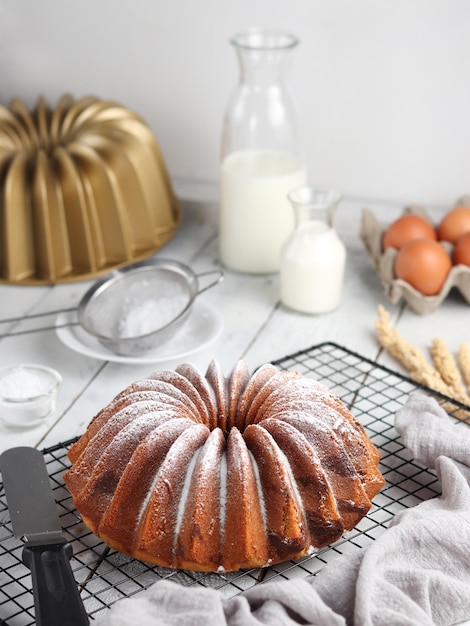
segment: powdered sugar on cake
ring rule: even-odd
[[[378,453],[362,427],[345,406],[327,387],[294,371],[281,371],[270,363],[262,366],[251,377],[246,363],[240,362],[226,379],[218,362],[212,362],[204,375],[193,365],[185,362],[175,370],[161,370],[129,386],[95,417],[84,436],[68,452],[73,465],[64,477],[79,510],[83,507],[85,522],[111,546],[138,558],[161,566],[218,572],[265,566],[289,559],[296,559],[340,538],[363,518],[384,481],[377,467]],[[140,496],[134,506],[126,506],[126,483],[134,484]],[[138,489],[140,460],[145,459],[145,489]],[[128,509],[134,511],[132,520],[127,518]],[[107,478],[107,464],[114,465]],[[110,489],[120,494],[115,500]],[[97,513],[92,515],[94,498]]]

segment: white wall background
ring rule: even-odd
[[[459,195],[470,192],[470,0],[74,0],[0,0],[0,101],[4,104],[19,96],[31,107],[42,93],[52,106],[65,91],[77,98],[89,94],[116,100],[141,114],[154,131],[173,178],[217,182],[220,133],[225,104],[238,76],[235,55],[227,41],[231,34],[248,26],[285,27],[300,36],[301,44],[294,53],[290,83],[298,104],[305,153],[312,183],[337,186],[345,195],[403,203],[419,202],[434,206],[451,205]]]

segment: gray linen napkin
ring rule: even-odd
[[[316,576],[308,579],[273,582],[255,587],[231,599],[225,599],[218,591],[202,588],[184,588],[172,582],[160,581],[133,599],[120,600],[97,624],[101,626],[223,626],[296,626],[301,625],[336,626],[403,626],[452,625],[470,618],[470,429],[463,424],[456,426],[434,400],[420,393],[414,393],[396,416],[395,426],[416,461],[436,470],[442,486],[442,496],[398,513],[389,528],[368,547],[355,553],[339,556],[333,560]]]

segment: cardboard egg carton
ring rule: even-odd
[[[384,288],[384,292],[392,304],[398,304],[401,300],[405,301],[414,312],[420,315],[427,314],[437,309],[453,288],[457,289],[461,294],[466,302],[470,304],[470,267],[462,265],[453,266],[440,292],[434,296],[424,296],[409,284],[403,280],[395,278],[394,271],[394,266],[397,250],[389,247],[386,251],[382,251],[382,237],[389,224],[382,226],[370,209],[362,209],[360,236],[369,254]],[[417,214],[432,222],[425,208],[419,205],[411,205],[404,208],[403,214]],[[463,196],[456,201],[455,206],[460,205],[470,206],[470,196]],[[443,247],[452,255],[453,246],[448,242],[440,242]]]

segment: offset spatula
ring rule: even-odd
[[[0,467],[14,534],[15,536],[24,540],[23,561],[31,571],[33,588],[36,622],[37,626],[83,626],[89,623],[70,564],[73,549],[63,538],[57,510],[43,454],[39,450],[29,447],[16,447],[3,452],[0,457]]]

